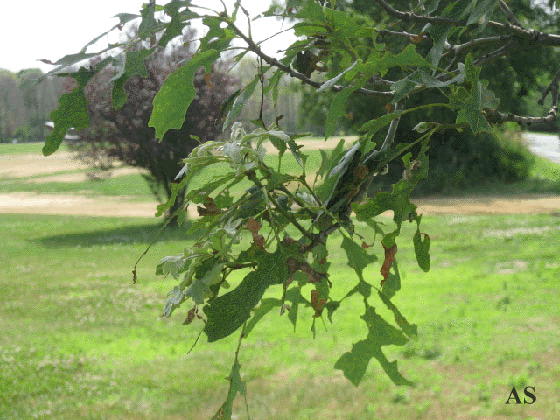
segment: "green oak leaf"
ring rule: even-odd
[[[204,330],[210,343],[225,338],[241,327],[250,316],[251,310],[258,304],[267,288],[274,284],[281,284],[288,278],[289,274],[286,262],[287,252],[280,243],[274,253],[268,253],[259,249],[251,248],[254,253],[253,260],[257,262],[257,268],[248,274],[235,289],[223,295],[213,299],[203,308],[208,319]]]
[[[348,100],[353,93],[365,85],[366,81],[367,80],[363,79],[342,90],[335,95],[331,103],[326,120],[325,131],[325,139],[331,136],[336,130],[338,122],[346,112],[346,108]]]
[[[435,71],[444,52],[445,48],[445,44],[447,40],[457,29],[451,25],[437,24],[435,25],[430,25],[427,30],[431,37],[433,41],[433,45],[431,49],[428,54],[428,58],[430,59],[432,67]]]
[[[469,125],[474,133],[477,134],[484,131],[490,131],[491,128],[481,111],[481,92],[479,88],[479,82],[477,82],[470,93],[463,87],[459,88],[455,94],[450,99],[450,105],[454,108],[459,108],[456,120],[457,125],[465,123]]]
[[[481,111],[486,108],[493,109],[497,108],[499,101],[492,92],[487,88],[488,82],[479,80],[479,76],[481,68],[474,66],[472,59],[472,55],[468,54],[465,60],[465,68],[466,82],[465,87],[461,87],[455,90],[450,97],[450,105],[452,108],[459,109],[457,116],[456,123],[458,124],[467,123],[475,134],[484,131],[492,130]]]
[[[142,77],[147,77],[147,72],[143,61],[154,52],[149,48],[148,50],[133,51],[125,53],[123,51],[123,56],[122,61],[125,61],[124,68],[114,81],[112,92],[112,104],[115,109],[119,109],[123,107],[126,102],[128,97],[124,88],[126,81],[135,75],[139,75]]]
[[[144,4],[141,13],[142,19],[138,29],[137,33],[140,38],[144,39],[153,34],[153,30],[159,25],[154,15],[156,6],[154,2],[153,4]]]
[[[272,298],[267,298],[262,300],[262,301],[258,308],[255,310],[253,315],[250,319],[244,331],[244,338],[247,338],[257,323],[267,314],[273,309],[282,305],[282,301],[280,299]]]
[[[424,238],[422,241],[422,235],[419,228],[421,219],[421,216],[417,216],[416,223],[417,221],[417,230],[413,238],[413,240],[417,262],[419,266],[423,271],[428,272],[430,269],[430,238],[428,234],[423,234]]]
[[[153,100],[153,111],[148,125],[155,128],[157,138],[162,139],[165,133],[170,129],[180,129],[184,122],[186,112],[196,94],[196,90],[192,81],[195,74],[201,66],[205,67],[207,73],[212,70],[212,65],[220,56],[219,52],[215,50],[210,50],[202,52],[198,52],[183,66],[178,68],[168,76]]]
[[[238,116],[252,95],[258,82],[259,82],[259,78],[256,76],[253,81],[249,83],[246,87],[237,94],[237,92],[235,98],[232,103],[231,108],[227,114],[224,124],[224,129],[230,125]]]
[[[181,0],[173,0],[165,5],[164,9],[167,15],[171,17],[171,21],[166,25],[166,29],[163,35],[159,41],[158,45],[165,47],[172,39],[178,36],[182,35],[183,26],[181,22],[181,17],[178,11],[181,6]]]
[[[84,89],[88,81],[93,77],[94,73],[87,70],[81,67],[77,73],[65,74],[58,75],[63,76],[71,77],[78,82],[78,86],[69,93],[64,94],[59,100],[59,104],[57,109],[51,112],[50,117],[54,124],[54,128],[52,134],[46,137],[45,144],[42,150],[44,156],[48,156],[55,152],[59,147],[65,136],[68,129],[73,128],[78,130],[83,129],[89,126],[89,116],[87,110],[87,101],[84,93]]]

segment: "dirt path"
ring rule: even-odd
[[[153,217],[158,203],[134,201],[125,197],[102,197],[92,198],[81,195],[61,194],[44,194],[24,192],[12,193],[2,193],[0,185],[0,213],[23,213],[138,217]],[[525,214],[548,213],[560,213],[560,196],[535,194],[512,197],[499,197],[495,196],[460,198],[429,198],[413,200],[419,207],[419,213],[428,214],[504,214],[521,213]],[[84,165],[74,160],[72,153],[60,152],[46,158],[38,154],[0,155],[0,178],[21,178],[23,182],[79,182],[86,179],[85,171],[68,174],[55,174],[59,172],[87,169]],[[325,142],[314,140],[306,143],[306,148],[311,149],[332,148],[338,143],[339,137]],[[141,171],[135,168],[121,168],[113,171],[113,177]],[[196,216],[196,209],[189,208],[191,216]],[[46,175],[39,178],[30,178],[38,175]],[[272,146],[268,146],[268,150],[273,151]]]
[[[532,194],[509,197],[494,197],[490,196],[471,198],[424,198],[411,201],[419,206],[419,213],[432,214],[530,214],[551,213],[560,214],[560,196],[556,195],[540,194]]]
[[[24,192],[16,192],[14,193],[0,193],[0,213],[37,214],[87,215],[92,216],[111,216],[134,217],[153,217],[156,212],[157,203],[132,201],[125,198],[115,197],[91,198],[79,195],[63,194],[44,194]]]
[[[103,216],[142,217],[153,217],[156,211],[157,203],[140,202],[120,197],[91,198],[78,195],[60,194],[42,194],[21,192],[17,193],[0,194],[0,213],[53,214]],[[420,199],[412,200],[418,207],[418,212],[422,214],[456,214],[460,215],[481,214],[536,214],[541,213],[560,214],[560,196],[535,195],[531,196],[505,198],[493,197],[475,198],[454,198]],[[195,207],[190,206],[189,214],[192,218],[197,216]]]

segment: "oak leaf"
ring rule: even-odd
[[[397,251],[397,244],[392,245],[394,246],[388,248],[383,245],[383,247],[385,250],[385,259],[381,268],[380,272],[384,279],[382,280],[381,285],[387,280],[389,273],[389,271],[395,259],[395,255]]]

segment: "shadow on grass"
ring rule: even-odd
[[[77,233],[54,235],[40,238],[32,241],[38,243],[47,248],[73,248],[78,247],[87,248],[107,245],[126,244],[148,244],[157,238],[157,242],[178,241],[182,241],[195,239],[193,235],[187,235],[186,231],[190,226],[191,222],[187,222],[181,227],[173,227],[169,226],[164,228],[160,233],[161,225],[150,224],[101,229]]]

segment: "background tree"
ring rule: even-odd
[[[52,110],[56,108],[58,99],[63,92],[62,87],[63,81],[53,76],[46,77],[40,69],[24,69],[15,74],[0,68],[0,141],[11,141],[13,137],[21,141],[44,141],[44,122],[48,120],[48,116]]]
[[[19,86],[17,76],[9,71],[4,69],[0,69],[0,141],[6,142],[11,140],[15,136],[17,128],[23,123],[23,108],[22,99],[18,88]]]
[[[63,81],[55,77],[44,77],[42,70],[30,68],[19,71],[17,75],[20,85],[20,89],[23,101],[23,106],[25,114],[24,123],[20,128],[18,136],[28,141],[44,141],[45,137],[44,128],[50,112],[57,107],[58,99],[62,93],[62,87]],[[33,82],[38,81],[38,83]]]
[[[96,166],[106,167],[112,160],[116,159],[129,165],[146,169],[150,172],[145,177],[156,197],[166,201],[173,195],[172,185],[182,167],[182,161],[199,143],[218,138],[221,133],[221,123],[219,119],[220,105],[232,92],[235,87],[235,79],[224,72],[225,64],[216,63],[211,74],[207,76],[202,72],[196,72],[193,83],[197,93],[191,106],[186,112],[181,128],[167,131],[162,142],[156,139],[155,132],[148,124],[153,107],[152,102],[156,94],[161,88],[167,76],[192,57],[193,52],[190,42],[195,33],[190,30],[184,37],[182,44],[174,46],[171,52],[162,52],[155,54],[144,62],[145,70],[128,79],[124,87],[126,94],[126,100],[119,109],[114,108],[112,95],[113,83],[119,83],[119,68],[115,66],[108,66],[89,81],[85,90],[91,122],[89,127],[79,132],[80,139],[77,148],[81,159]],[[143,52],[138,46],[130,49],[129,54],[136,57],[141,61]],[[170,212],[182,208],[183,191]],[[159,196],[163,191],[164,197]]]
[[[416,184],[428,175],[433,138],[438,133],[470,130],[475,134],[492,131],[492,125],[504,123],[548,123],[557,119],[560,76],[553,78],[542,94],[542,101],[551,97],[547,116],[529,117],[506,112],[508,97],[501,104],[480,74],[484,66],[503,54],[514,53],[518,47],[553,48],[560,46],[560,35],[531,29],[516,21],[514,13],[503,0],[433,1],[403,11],[382,0],[371,1],[379,7],[379,14],[367,20],[329,6],[328,2],[307,0],[299,8],[272,6],[263,16],[292,18],[298,40],[287,49],[283,58],[275,59],[237,25],[236,15],[248,14],[238,1],[232,10],[203,11],[187,2],[176,0],[160,8],[153,2],[142,7],[138,38],[150,44],[146,54],[156,54],[193,19],[200,19],[208,29],[193,57],[168,75],[154,98],[149,125],[155,128],[155,137],[164,139],[168,132],[184,127],[185,112],[197,97],[195,84],[202,66],[205,80],[212,75],[222,53],[237,50],[236,60],[251,51],[262,63],[255,78],[225,101],[225,127],[233,126],[229,137],[197,146],[185,160],[175,192],[189,186],[184,199],[197,206],[200,217],[189,230],[198,239],[177,255],[162,258],[156,273],[177,279],[164,304],[165,316],[189,304],[184,323],[188,325],[199,319],[209,343],[239,332],[227,397],[213,419],[231,419],[233,403],[238,392],[246,396],[247,389],[240,373],[239,349],[262,317],[276,309],[296,327],[298,317],[309,316],[313,335],[319,318],[335,322],[337,310],[355,296],[349,311],[364,323],[365,337],[349,347],[334,365],[356,386],[361,382],[373,358],[396,385],[412,385],[382,351],[385,345],[403,346],[417,331],[392,301],[402,286],[396,259],[403,222],[416,223],[412,241],[418,266],[424,271],[430,270],[430,236],[421,230],[422,216],[409,198]],[[317,93],[334,92],[325,122],[325,136],[331,136],[347,113],[350,98],[375,98],[385,107],[358,127],[359,138],[347,149],[342,141],[333,151],[324,151],[314,182],[309,182],[306,164],[307,156],[295,136],[283,132],[275,120],[271,125],[260,119],[249,133],[235,120],[260,82],[264,94],[273,93],[284,73],[315,89]],[[55,128],[42,150],[47,155],[56,151],[68,127],[85,128],[89,123],[84,90],[94,71],[83,68],[67,75],[75,79],[78,87],[60,99],[59,109],[53,113]],[[125,64],[139,52],[122,49],[103,64],[121,68],[113,86],[112,103],[124,104],[123,82],[131,77]],[[380,191],[368,199],[365,193],[372,182],[384,175],[388,164],[400,159],[405,169],[389,191]],[[330,270],[329,246],[332,242],[346,257],[348,266],[356,273],[354,285]],[[407,136],[408,142],[397,138],[400,120],[427,110],[445,110],[417,123]],[[278,162],[272,166],[266,158],[263,143],[267,139],[278,152]],[[299,166],[297,172],[284,170],[281,161],[287,152]],[[63,67],[88,56],[83,52],[60,61]],[[376,216],[392,210],[394,224],[377,221]],[[374,239],[359,232],[365,223],[375,230]],[[174,196],[158,210],[161,214],[175,203]],[[170,21],[156,19],[157,10],[164,10]],[[400,40],[394,43],[381,42],[383,36]],[[244,47],[231,46],[234,39],[244,41]],[[322,82],[314,78],[313,73],[324,73]],[[119,28],[130,15],[121,15]],[[365,270],[379,262],[375,272]],[[164,32],[159,42],[155,34]],[[429,91],[435,96],[420,96]]]

